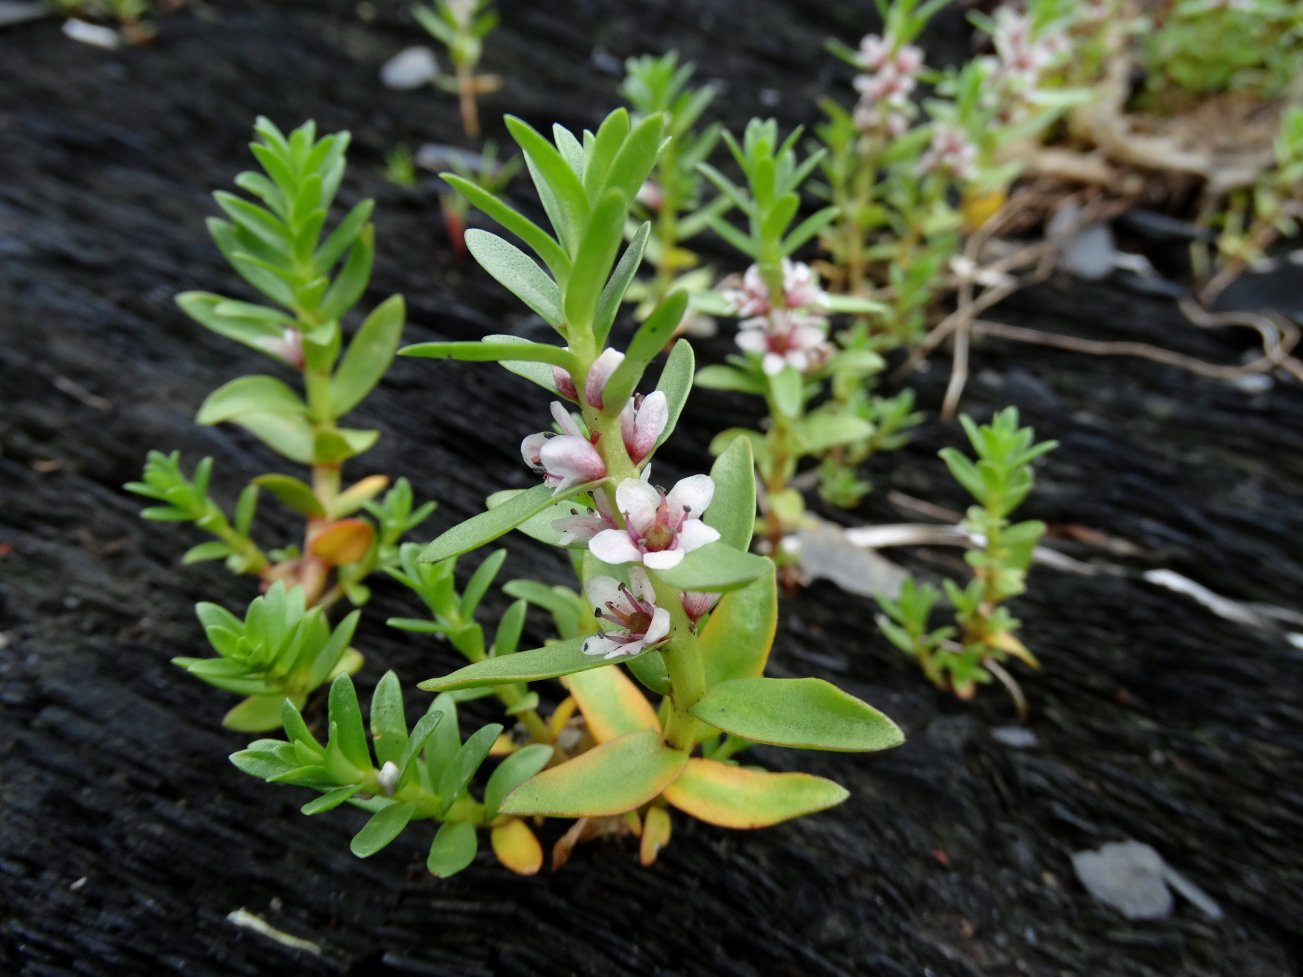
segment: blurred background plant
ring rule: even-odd
[[[431,79],[436,86],[458,95],[462,125],[467,137],[479,139],[478,95],[495,91],[501,85],[497,76],[475,74],[482,56],[484,40],[500,23],[498,12],[488,9],[493,0],[436,0],[428,4],[416,4],[411,8],[413,16],[424,29],[444,46],[454,70],[453,75],[437,74]]]

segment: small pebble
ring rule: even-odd
[[[1153,919],[1167,916],[1173,908],[1173,898],[1165,880],[1166,867],[1162,858],[1151,846],[1133,841],[1106,844],[1096,851],[1083,851],[1072,854],[1073,865],[1080,882],[1096,900],[1119,911],[1128,919]]]
[[[400,91],[415,90],[428,84],[438,75],[438,65],[433,50],[424,46],[414,46],[403,49],[387,61],[380,70],[380,80],[388,89]]]
[[[116,50],[121,45],[121,38],[118,32],[108,27],[97,25],[74,19],[70,19],[63,24],[63,32],[69,38],[79,42],[109,50]]]
[[[1039,743],[1035,733],[1025,727],[1019,726],[1005,726],[993,728],[991,735],[1000,744],[1016,749],[1026,749],[1036,747]]]

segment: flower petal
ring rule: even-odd
[[[671,616],[668,610],[661,608],[656,608],[643,640],[644,647],[654,645],[666,639],[669,635],[671,624]]]
[[[679,547],[685,552],[691,552],[703,546],[717,541],[720,537],[720,533],[712,527],[708,526],[698,519],[688,519],[680,529],[678,539]]]
[[[665,429],[668,419],[668,403],[665,393],[658,390],[646,397],[637,409],[633,425],[632,438],[626,438],[626,447],[635,463],[641,462],[650,452]]]
[[[708,508],[713,497],[714,484],[709,475],[699,474],[681,480],[671,489],[666,498],[667,506],[671,512],[686,512],[691,516],[697,517]]]
[[[657,510],[662,502],[662,496],[656,488],[638,479],[625,479],[617,486],[616,495],[617,508],[628,521],[631,530],[641,536],[651,527],[655,520]]]
[[[638,599],[653,605],[657,602],[654,588],[645,570],[639,566],[634,566],[629,569],[629,587],[632,594]]]
[[[581,647],[585,655],[598,656],[609,658],[624,654],[627,647],[625,643],[603,634],[599,634],[588,638]]]
[[[642,561],[645,566],[654,570],[668,570],[680,564],[684,557],[684,551],[678,547],[657,552],[644,553]]]
[[[608,348],[599,355],[590,368],[585,381],[584,392],[584,399],[589,405],[599,409],[603,408],[603,390],[611,375],[624,359],[625,354],[617,350]]]
[[[598,617],[609,602],[618,606],[623,597],[620,588],[620,582],[612,577],[604,575],[598,575],[585,582],[584,591],[590,607],[597,609]]]
[[[618,529],[609,529],[596,534],[589,543],[589,548],[595,557],[608,564],[615,565],[642,562],[642,553],[630,539],[626,531]]]

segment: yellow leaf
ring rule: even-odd
[[[570,675],[563,680],[577,703],[592,736],[600,744],[641,729],[649,729],[659,733],[661,728],[654,709],[634,682],[619,667],[611,666]]]
[[[319,532],[313,538],[309,547],[311,554],[332,565],[341,566],[357,562],[365,556],[370,547],[374,534],[371,524],[359,519],[346,519],[335,522]]]
[[[987,644],[994,648],[1006,652],[1033,668],[1039,668],[1039,662],[1025,645],[1013,634],[1005,629],[987,638]]]
[[[619,815],[647,803],[674,782],[688,761],[687,754],[668,747],[657,732],[641,730],[597,746],[573,759],[537,774],[508,794],[500,808],[501,812],[518,815],[588,818]]]
[[[748,829],[763,827],[834,806],[850,796],[846,790],[834,782],[805,773],[776,773],[739,767],[708,759],[695,758],[690,760],[680,777],[662,793],[665,799],[681,811],[708,823],[727,828]]]
[[[999,187],[984,193],[975,195],[965,194],[961,203],[961,212],[963,220],[963,230],[967,233],[972,233],[981,227],[1002,208],[1007,198],[1007,188]]]
[[[647,812],[640,843],[640,864],[645,867],[651,866],[655,861],[660,849],[669,843],[671,834],[671,818],[664,807],[654,806]]]
[[[539,842],[531,829],[522,821],[516,818],[511,818],[493,827],[491,831],[491,844],[495,855],[503,866],[521,876],[533,876],[540,870],[543,862],[543,851]]]

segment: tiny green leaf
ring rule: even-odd
[[[418,560],[423,563],[437,562],[473,550],[503,535],[550,506],[592,488],[592,483],[572,487],[561,492],[554,492],[551,486],[541,485],[524,491],[500,505],[477,515],[446,531],[427,546]]]
[[[330,383],[329,393],[331,409],[336,417],[342,416],[354,407],[372,391],[392,362],[400,339],[405,317],[405,306],[401,295],[395,295],[379,305],[364,321],[350,343]]]
[[[514,245],[497,235],[477,229],[469,229],[464,235],[467,248],[486,271],[549,324],[558,328],[565,320],[562,310],[561,292],[556,282],[542,270],[534,260]]]
[[[350,849],[355,856],[362,858],[369,857],[384,848],[398,836],[411,820],[417,809],[416,803],[410,802],[387,806],[376,812],[351,840]]]
[[[478,848],[478,842],[474,825],[465,821],[445,822],[438,831],[431,845],[427,861],[427,868],[435,876],[446,878],[456,874],[468,867],[473,861]]]

